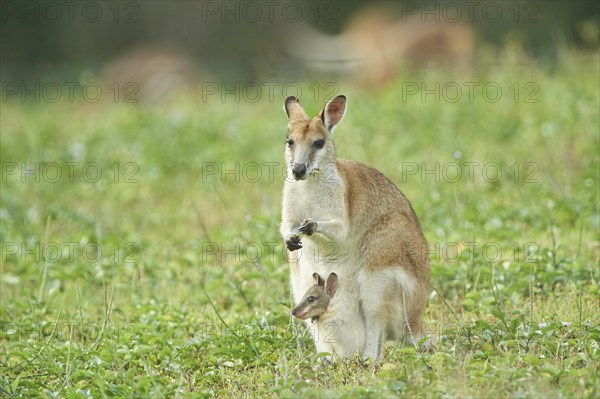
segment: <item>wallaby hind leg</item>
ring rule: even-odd
[[[362,354],[363,359],[371,359],[372,361],[376,361],[380,359],[382,342],[383,328],[382,326],[378,325],[378,321],[371,318],[367,318],[366,333],[365,347]]]

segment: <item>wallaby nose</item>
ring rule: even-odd
[[[292,315],[295,316],[296,316],[296,315],[298,311],[297,307],[296,309],[295,307],[292,311]]]
[[[292,171],[294,176],[296,179],[300,179],[305,175],[306,171],[306,165],[304,164],[295,164]]]

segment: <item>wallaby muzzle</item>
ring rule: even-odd
[[[292,315],[300,319],[304,319],[305,317],[304,313],[303,313],[300,305],[292,310]]]

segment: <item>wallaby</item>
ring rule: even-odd
[[[336,357],[345,358],[351,357],[357,352],[361,353],[364,347],[365,334],[363,322],[360,315],[358,299],[354,297],[352,290],[344,289],[338,290],[339,282],[337,273],[330,273],[325,281],[317,272],[312,274],[317,283],[308,290],[296,308],[292,310],[292,315],[303,320],[310,319],[314,327],[313,331],[317,352],[329,352],[331,356],[325,356],[323,360],[334,361]]]
[[[321,315],[322,315],[327,311],[331,299],[337,290],[338,282],[337,274],[332,273],[328,276],[327,283],[327,288],[325,288],[325,282],[317,273],[313,273],[313,277],[317,283],[308,290],[298,305],[292,310],[292,315],[302,320],[311,319],[312,322],[318,321]]]
[[[416,216],[410,203],[397,187],[378,171],[358,162],[336,158],[332,132],[342,119],[346,109],[346,96],[340,95],[329,101],[321,112],[312,119],[307,116],[296,97],[288,97],[283,105],[289,120],[285,154],[288,173],[284,184],[281,231],[289,255],[292,290],[296,303],[301,303],[303,295],[311,288],[314,273],[327,276],[334,271],[339,276],[340,284],[351,289],[359,310],[359,317],[366,332],[363,356],[379,359],[382,343],[389,339],[400,339],[413,345],[424,336],[422,318],[428,295],[429,266],[427,256],[427,245]]]

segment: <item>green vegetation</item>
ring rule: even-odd
[[[466,85],[458,102],[449,85],[445,97],[408,95],[406,89],[458,80],[437,72],[421,72],[374,93],[339,85],[349,99],[348,113],[336,132],[337,155],[373,165],[397,183],[413,204],[431,247],[432,293],[424,322],[438,341],[435,352],[419,354],[413,348],[390,344],[376,368],[357,360],[336,366],[320,367],[309,332],[290,316],[291,303],[288,270],[278,232],[286,120],[280,96],[251,103],[184,95],[163,106],[78,102],[38,103],[3,102],[2,107],[2,181],[0,218],[2,242],[0,392],[6,396],[75,397],[551,397],[596,397],[600,396],[599,215],[599,58],[564,54],[555,67],[540,67],[505,53],[504,61],[461,82],[480,82],[470,102]],[[325,104],[322,94],[316,103],[306,83],[301,101],[312,116]],[[503,89],[497,103],[482,95],[480,88],[491,81]]]

